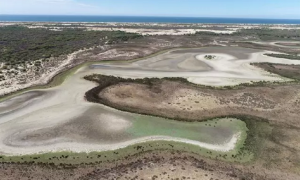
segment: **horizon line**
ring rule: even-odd
[[[167,16],[161,15],[163,16],[153,15],[94,15],[72,14],[69,15],[65,14],[0,14],[0,16],[97,16],[102,17],[100,16],[107,17],[149,17],[174,18],[211,18],[230,19],[254,19],[275,20],[300,20],[300,18],[273,18],[255,17],[216,17],[198,16]]]

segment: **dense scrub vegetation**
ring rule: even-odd
[[[13,65],[23,63],[27,61],[30,61],[52,57],[56,57],[64,54],[68,54],[81,49],[87,48],[106,43],[111,44],[116,43],[120,41],[126,41],[130,39],[139,38],[142,36],[134,33],[128,33],[120,31],[87,31],[83,29],[64,29],[61,31],[56,31],[44,29],[32,29],[20,26],[7,26],[5,27],[0,27],[0,62],[4,62],[8,65]]]
[[[234,33],[230,34],[226,34],[210,32],[196,32],[196,35],[211,36],[232,36],[247,37],[251,37],[262,40],[300,40],[300,30],[296,29],[289,30],[287,29],[275,29],[263,28],[261,29],[242,29]]]
[[[273,53],[269,54],[265,54],[265,55],[278,58],[282,58],[294,60],[300,60],[300,56],[291,54],[276,54]]]
[[[247,36],[256,36],[260,39],[263,40],[299,40],[300,38],[300,30],[295,29],[291,30],[285,29],[273,29],[264,28],[260,29],[243,29],[235,33],[234,34],[234,35]]]
[[[300,80],[300,65],[288,65],[282,64],[264,63],[252,63],[252,65],[254,65],[263,69],[271,73],[277,74],[283,77],[289,78],[295,80],[293,81],[299,82]]]
[[[85,97],[88,101],[96,103],[102,103],[106,105],[108,105],[109,102],[103,99],[102,99],[98,96],[99,92],[107,87],[118,84],[119,83],[125,83],[123,82],[133,83],[146,84],[144,85],[152,86],[155,82],[160,81],[162,80],[158,78],[149,78],[139,79],[135,79],[127,78],[129,79],[119,77],[102,75],[98,74],[92,74],[94,75],[85,76],[84,79],[91,81],[97,82],[99,85],[96,87],[86,92]],[[162,79],[166,79],[168,78],[164,78]]]
[[[178,77],[151,78],[136,79],[126,78],[96,74],[85,76],[84,79],[98,83],[98,86],[86,92],[85,96],[88,101],[98,103],[103,103],[101,104],[109,103],[104,100],[99,98],[99,92],[107,87],[115,85],[121,83],[136,83],[146,85],[150,87],[165,80],[170,81],[180,82],[186,84],[190,86],[201,88],[217,90],[222,90],[241,89],[247,87],[260,87],[281,85],[293,83],[298,83],[300,79],[299,75],[300,65],[296,66],[295,71],[291,72],[291,75],[285,75],[290,72],[280,68],[280,71],[284,71],[284,73],[277,72],[261,67],[266,65],[271,67],[274,66],[269,63],[251,63],[251,64],[265,69],[266,71],[280,75],[294,80],[290,82],[275,82],[261,81],[246,83],[242,83],[237,85],[231,86],[225,86],[219,87],[196,84],[189,82],[186,78]],[[290,66],[289,64],[285,66]]]
[[[216,59],[216,56],[210,55],[205,55],[205,57],[203,58],[210,60],[214,59],[215,57]]]

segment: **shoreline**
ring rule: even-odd
[[[55,153],[65,152],[78,153],[89,153],[96,152],[103,153],[108,152],[125,149],[130,146],[134,146],[138,144],[142,144],[153,143],[162,141],[163,142],[174,144],[186,144],[195,146],[201,149],[205,149],[214,151],[224,153],[232,151],[236,148],[236,144],[241,141],[242,141],[241,136],[242,132],[240,132],[233,135],[230,140],[229,140],[223,144],[212,144],[181,138],[172,137],[164,136],[152,136],[139,138],[111,145],[98,145],[94,144],[74,143],[63,143],[65,147],[58,146],[62,143],[57,143],[54,145],[52,145],[54,149],[41,150],[37,150],[33,151],[33,150],[15,153],[11,149],[10,153],[1,153],[0,155],[4,155],[8,157],[40,154]],[[73,146],[76,144],[82,144],[81,148]],[[41,146],[36,146],[37,149],[44,148]],[[21,149],[17,151],[22,151]]]

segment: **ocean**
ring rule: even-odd
[[[123,22],[142,23],[196,23],[229,24],[300,24],[300,19],[264,19],[230,18],[223,18],[189,17],[153,17],[131,16],[77,16],[55,15],[0,15],[0,21],[18,22],[120,22],[125,23]]]

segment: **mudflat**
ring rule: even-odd
[[[203,48],[187,49],[171,51],[154,57],[131,63],[98,65],[96,64],[89,67],[100,72],[104,75],[109,75],[127,78],[146,78],[180,77],[185,78],[192,83],[210,86],[222,86],[237,85],[241,83],[248,83],[262,81],[286,81],[287,79],[275,74],[271,74],[259,68],[250,65],[250,63],[256,63],[265,62],[285,64],[300,64],[300,61],[294,61],[287,59],[272,58],[264,55],[270,51],[264,51],[238,47],[205,47]],[[206,59],[205,56],[209,56],[214,55],[215,59]]]

